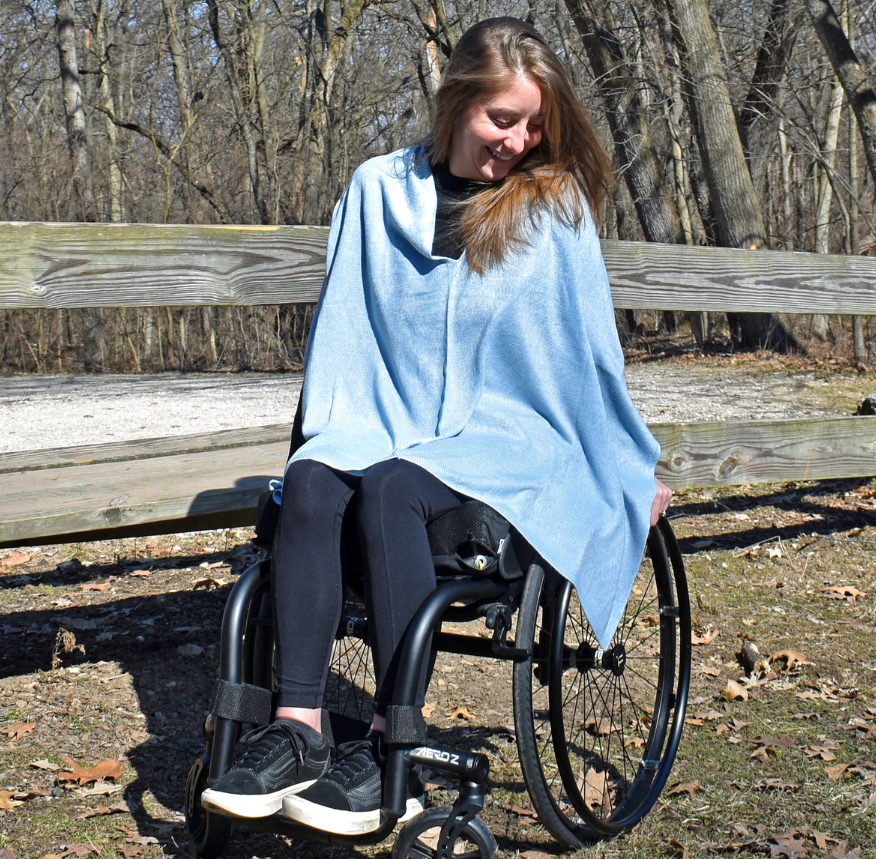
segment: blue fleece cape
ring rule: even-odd
[[[553,568],[575,584],[583,608],[601,645],[606,648],[623,612],[643,552],[656,485],[653,471],[660,449],[633,405],[626,388],[609,287],[595,227],[590,217],[576,230],[544,214],[533,221],[529,245],[481,276],[465,261],[431,256],[437,201],[434,179],[421,150],[409,149],[367,161],[357,170],[334,213],[328,246],[327,271],[305,359],[303,434],[307,442],[289,460],[313,459],[345,472],[360,473],[379,460],[396,457],[418,464],[455,490],[489,504],[509,520]]]

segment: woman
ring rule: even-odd
[[[330,742],[322,732],[321,703],[343,596],[341,531],[355,521],[365,565],[366,598],[377,678],[372,737],[380,737],[393,687],[397,646],[411,616],[436,585],[425,525],[470,497],[478,498],[503,514],[556,570],[573,581],[597,636],[606,647],[625,605],[650,525],[668,505],[671,492],[653,478],[659,449],[629,399],[594,219],[612,179],[607,158],[560,62],[534,28],[514,18],[495,18],[471,27],[453,51],[437,93],[432,128],[425,145],[370,160],[358,169],[333,216],[326,277],[306,357],[306,381],[295,429],[273,559],[278,704],[275,723],[246,737],[237,766],[202,795],[204,806],[242,816],[285,815],[325,830],[346,833],[367,831],[379,825],[380,771],[374,741],[342,746],[330,767]],[[410,799],[408,813],[419,811],[419,799]]]

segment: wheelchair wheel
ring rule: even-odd
[[[185,792],[185,819],[189,842],[190,854],[201,859],[218,859],[227,848],[232,827],[231,822],[225,817],[206,811],[201,805],[201,795],[206,788],[207,777],[209,772],[210,755],[203,755],[193,765],[188,775]]]
[[[392,852],[392,859],[433,859],[438,856],[441,829],[452,812],[451,806],[440,806],[426,810],[408,822],[398,834]],[[479,818],[475,817],[467,823],[460,837],[449,848],[448,853],[453,855],[454,859],[494,859],[498,854],[498,847],[494,837],[488,828]]]
[[[540,821],[559,841],[573,847],[630,829],[650,810],[668,778],[680,740],[688,691],[691,655],[689,598],[681,556],[667,520],[662,520],[649,534],[646,553],[621,622],[607,651],[601,651],[571,584],[552,573],[529,577],[521,602],[517,628],[518,646],[534,647],[532,658],[514,667],[514,703],[519,757],[525,781]]]
[[[372,702],[376,689],[374,669],[368,637],[365,608],[361,598],[352,593],[347,592],[332,654],[324,701],[325,708],[329,711],[335,742],[339,743],[364,736],[373,715]]]

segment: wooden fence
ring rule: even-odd
[[[325,267],[326,227],[221,227],[0,223],[0,308],[44,308],[278,304],[316,301]],[[282,467],[288,440],[288,427],[265,428],[14,454],[0,457],[0,546],[252,524],[257,494]],[[603,241],[603,250],[616,308],[876,315],[876,260],[870,258]],[[662,449],[657,475],[673,488],[876,475],[876,416],[795,420],[651,424]]]

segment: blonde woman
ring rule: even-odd
[[[609,163],[563,66],[537,31],[517,18],[495,18],[478,23],[460,38],[437,89],[431,131],[423,144],[368,161],[358,169],[333,215],[325,280],[306,356],[306,382],[295,424],[272,563],[278,705],[274,723],[243,738],[236,766],[202,795],[205,807],[247,818],[278,812],[322,830],[346,834],[374,830],[380,823],[381,775],[377,744],[392,696],[397,648],[408,621],[436,584],[425,525],[472,497],[500,511],[556,571],[573,581],[595,633],[607,645],[629,595],[649,527],[669,504],[671,492],[653,477],[659,448],[629,399],[595,222],[611,179]],[[321,707],[331,650],[343,600],[343,533],[357,530],[365,568],[365,596],[378,685],[370,738],[333,750],[322,730]],[[411,796],[407,814],[419,812],[422,798]]]

